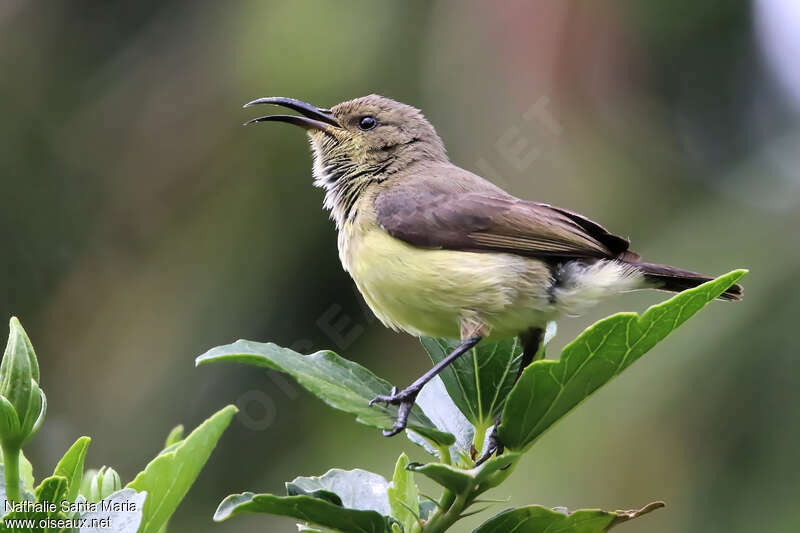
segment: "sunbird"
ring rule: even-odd
[[[489,181],[450,162],[441,138],[419,109],[375,94],[343,102],[329,109],[284,97],[259,98],[244,105],[273,104],[294,110],[301,115],[269,115],[252,119],[245,124],[275,121],[296,125],[306,130],[312,151],[314,184],[324,190],[324,206],[337,226],[339,259],[370,308],[385,326],[413,335],[460,339],[460,345],[408,387],[371,400],[399,406],[395,424],[383,434],[391,437],[404,429],[413,404],[423,386],[452,362],[482,340],[520,336],[524,347],[519,373],[535,359],[547,323],[565,315],[575,315],[603,299],[620,292],[647,288],[678,292],[710,280],[709,276],[665,265],[643,262],[629,247],[629,241],[574,211],[515,197]],[[740,300],[743,288],[735,284],[719,297],[725,300]]]

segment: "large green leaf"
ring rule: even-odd
[[[396,518],[401,524],[406,533],[412,531],[419,519],[419,492],[416,484],[414,480],[413,472],[407,469],[409,462],[408,456],[404,453],[400,455],[396,464],[392,482],[392,486],[388,490],[388,495],[392,516]]]
[[[564,513],[543,507],[534,505],[514,509],[510,509],[499,514],[485,522],[473,531],[473,533],[507,533],[511,531],[515,533],[604,533],[617,524],[633,519],[664,506],[663,502],[654,502],[638,510],[608,512],[599,510],[581,510],[571,513]]]
[[[375,511],[382,515],[390,515],[390,507],[387,492],[389,488],[389,483],[384,477],[374,473],[359,469],[350,470],[332,469],[321,476],[307,477],[299,477],[286,484],[288,496],[306,495],[324,499],[350,509]]]
[[[241,513],[264,513],[289,517],[323,527],[347,533],[382,533],[390,531],[390,522],[388,518],[374,511],[348,509],[325,500],[305,495],[279,497],[271,494],[256,494],[247,491],[246,493],[230,495],[221,502],[214,516],[214,521],[221,521]]]
[[[738,270],[679,294],[664,302],[650,308],[641,316],[634,313],[619,313],[598,322],[583,332],[564,349],[560,359],[556,361],[548,360],[537,361],[527,368],[511,392],[505,406],[499,431],[501,441],[510,449],[522,450],[528,447],[552,425],[601,386],[620,373],[695,313],[730,287],[745,274],[746,270]]]
[[[170,451],[161,453],[146,466],[127,487],[140,492],[147,491],[147,497],[144,505],[142,523],[138,533],[157,533],[173,513],[197,477],[237,410],[235,406],[229,405],[216,413],[200,425],[187,437],[176,444]]]
[[[302,386],[330,406],[351,414],[361,423],[383,429],[391,428],[396,417],[397,406],[369,405],[369,401],[377,395],[388,395],[392,389],[390,384],[359,364],[347,360],[330,351],[320,351],[310,355],[303,355],[290,349],[273,344],[240,340],[232,344],[213,348],[196,359],[197,365],[223,361],[244,363],[268,368],[289,374]],[[408,423],[408,428],[437,443],[449,446],[455,441],[453,436],[438,429],[416,405],[412,410]]]
[[[350,470],[332,469],[322,476],[308,477],[299,477],[286,484],[288,496],[283,497],[267,494],[242,493],[229,496],[220,504],[214,517],[217,522],[243,512],[266,513],[290,517],[324,527],[347,532],[388,532],[396,521],[389,516],[390,508],[388,493],[390,483],[380,475],[358,469]]]
[[[467,419],[476,427],[484,430],[494,424],[513,385],[520,363],[522,352],[522,347],[518,337],[493,342],[483,341],[457,359],[441,372],[441,378],[449,395]],[[423,338],[421,343],[434,363],[441,361],[459,345],[459,341],[445,339]]]
[[[91,440],[89,437],[83,436],[76,441],[68,450],[59,462],[55,468],[54,475],[66,477],[68,484],[68,492],[67,499],[72,503],[78,495],[83,475],[84,463],[87,451]]]

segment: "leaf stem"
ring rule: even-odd
[[[450,452],[449,447],[445,445],[438,445],[437,447],[440,455],[440,459],[443,463],[448,465],[452,465],[452,458]]]
[[[423,533],[442,533],[448,529],[458,520],[462,517],[462,513],[469,504],[470,495],[469,492],[456,495],[450,506],[444,507],[435,513],[423,528]],[[448,509],[445,511],[442,509]]]
[[[438,509],[437,514],[439,514],[447,512],[454,502],[456,498],[456,496],[453,492],[446,488],[443,492],[441,499],[438,505]]]
[[[7,500],[11,502],[20,501],[19,461],[20,455],[20,449],[17,447],[12,447],[2,446],[3,453],[4,473]]]
[[[483,449],[485,441],[486,433],[489,426],[484,426],[483,420],[481,422],[475,425],[475,433],[473,439],[473,445],[475,449],[478,456],[481,456]]]

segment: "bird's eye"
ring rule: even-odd
[[[360,129],[365,131],[370,130],[376,127],[378,123],[376,118],[372,116],[365,116],[360,118],[358,125]]]

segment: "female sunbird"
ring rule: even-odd
[[[628,250],[629,242],[580,214],[554,206],[518,199],[485,179],[450,163],[440,137],[418,109],[382,96],[370,95],[338,104],[329,110],[294,99],[279,97],[260,98],[245,105],[276,104],[302,114],[261,116],[246,123],[277,121],[297,125],[307,130],[313,155],[313,183],[325,190],[324,204],[337,226],[339,257],[371,309],[386,326],[417,336],[460,338],[462,343],[449,355],[405,389],[371,400],[399,406],[397,422],[383,434],[391,436],[405,428],[410,410],[421,388],[447,365],[483,339],[520,336],[525,344],[520,372],[536,357],[545,324],[563,315],[573,315],[604,298],[620,292],[645,288],[680,291],[710,280],[709,276],[669,266],[642,262],[638,255]],[[735,284],[720,299],[739,300],[743,289]]]

